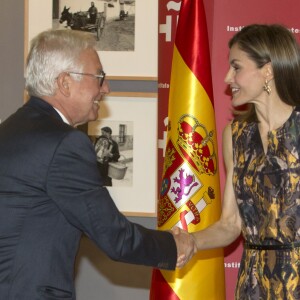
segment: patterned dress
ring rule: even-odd
[[[242,231],[245,241],[251,244],[268,245],[288,244],[300,241],[300,107],[294,110],[289,118],[279,129],[268,132],[268,146],[266,154],[264,151],[257,123],[250,123],[234,121],[232,125],[233,141],[233,154],[234,166],[233,183],[236,197],[242,221]],[[241,262],[236,290],[236,300],[252,299],[271,300],[277,299],[281,300],[300,299],[300,247],[289,250],[262,250],[244,249]]]

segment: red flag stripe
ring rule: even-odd
[[[150,295],[149,299],[152,300],[167,300],[165,299],[172,300],[180,300],[173,290],[162,275],[159,269],[154,269],[152,273],[152,282],[155,282],[155,288],[150,289]]]
[[[202,28],[206,28],[206,22],[203,1],[193,0],[181,1],[181,7],[176,34],[175,44],[184,61],[201,83],[213,104],[213,93],[211,77],[211,73],[210,56],[208,44],[208,35],[206,30],[201,30]],[[199,46],[202,44],[206,46]]]

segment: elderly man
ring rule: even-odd
[[[77,31],[58,30],[42,32],[32,42],[27,61],[26,74],[26,87],[30,97],[27,103],[0,125],[0,291],[1,299],[11,300],[58,299],[75,299],[73,266],[81,234],[85,234],[112,259],[129,263],[142,264],[159,268],[172,269],[183,266],[194,253],[194,241],[188,233],[176,229],[173,233],[151,230],[130,222],[119,212],[103,183],[97,167],[96,155],[92,144],[87,136],[75,128],[78,125],[97,119],[100,99],[109,91],[102,65],[94,48],[94,39],[89,34]]]

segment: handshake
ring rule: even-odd
[[[195,238],[192,234],[179,228],[180,227],[174,227],[171,232],[172,233],[176,243],[178,256],[177,254],[177,262],[176,266],[177,268],[181,268],[192,258],[194,254],[198,251]]]

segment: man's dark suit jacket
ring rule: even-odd
[[[87,135],[63,122],[59,115],[52,106],[40,99],[32,97],[27,103],[0,125],[0,300],[75,299],[73,276],[74,262],[82,233],[84,233],[113,260],[168,269],[175,268],[177,254],[175,242],[170,233],[151,230],[130,222],[118,211],[106,188],[102,186],[102,182],[97,167],[95,150]]]

